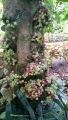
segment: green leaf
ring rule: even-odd
[[[68,2],[68,0],[59,0],[57,1]]]
[[[0,78],[2,78],[4,74],[3,73],[3,69],[0,69]]]
[[[43,117],[42,116],[37,119],[39,120],[43,120]]]
[[[62,116],[58,119],[63,120],[68,120],[68,117]]]
[[[38,104],[36,108],[36,112],[37,111],[39,117],[43,114],[42,105],[43,104],[39,103]]]
[[[52,101],[50,105],[49,104],[49,109],[54,109],[56,113],[57,112],[58,112],[60,108],[60,106],[54,102]]]
[[[57,84],[59,89],[63,88],[62,87],[62,80],[61,79],[57,79]]]
[[[5,116],[5,120],[28,120],[23,117],[21,117],[11,116],[11,115],[13,111],[12,110],[12,106],[11,102],[8,102],[6,105],[6,109]]]
[[[67,100],[68,100],[68,98],[61,90],[57,89],[56,94],[59,95]]]
[[[58,95],[59,100],[60,100],[64,107],[65,114],[67,114],[67,106],[63,101],[60,95]]]
[[[12,116],[9,114],[12,114],[11,102],[7,102],[6,107],[5,117],[6,119],[4,120],[13,120]]]
[[[43,119],[46,120],[58,120],[55,118],[49,118],[47,119]]]
[[[48,118],[42,118],[44,119],[40,118],[40,120],[58,120],[55,118],[52,117]],[[38,120],[39,120],[39,119],[38,118]]]
[[[0,115],[0,119],[5,119],[5,112],[2,112]]]
[[[28,111],[30,115],[33,120],[36,120],[36,118],[33,110],[27,100],[24,94],[19,90],[17,90],[17,95],[19,99],[24,106]]]
[[[61,115],[60,115],[56,112],[54,111],[56,110],[51,109],[50,110],[44,111],[44,114],[45,120],[60,120]],[[49,118],[46,117],[50,116],[49,117]],[[52,115],[52,116],[51,117],[51,115]]]
[[[17,117],[12,120],[28,120],[25,118],[21,117]]]
[[[66,105],[63,101],[60,95],[58,95],[59,100],[60,100],[65,108],[66,110]]]
[[[64,109],[64,107],[61,102],[57,99],[53,99],[54,102],[58,104],[61,108],[63,111]]]
[[[0,3],[4,3],[2,2],[4,1],[0,0]]]
[[[57,13],[55,13],[55,16],[58,22],[60,22],[60,15]]]
[[[68,20],[68,12],[63,19],[64,20]]]

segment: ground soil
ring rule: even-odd
[[[68,60],[60,59],[62,60],[57,59],[53,59],[52,61],[52,65],[51,63],[48,65],[49,73],[53,75],[54,73],[54,75],[62,80],[62,85],[64,86],[66,82],[66,78],[68,81]],[[64,92],[68,97],[68,89],[67,87],[64,91]]]
[[[52,65],[51,62],[48,66],[50,75],[51,74],[54,74],[55,75],[63,80],[65,80],[68,76],[68,60],[60,59],[61,60],[57,59],[53,59],[52,61]]]

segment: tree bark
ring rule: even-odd
[[[18,31],[17,34],[17,58],[18,64],[20,64],[24,63],[25,59],[27,59],[27,58],[30,54],[30,42],[31,44],[30,37],[30,33],[31,35],[30,28],[32,20],[31,13],[33,9],[33,5],[34,4],[34,7],[35,5],[36,1],[38,6],[38,0],[33,1],[33,3],[33,4],[32,4],[29,2],[27,1],[29,0],[3,0],[3,21],[6,22],[6,20],[9,20],[11,23],[15,21],[16,22],[17,22]]]

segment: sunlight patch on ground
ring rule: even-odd
[[[45,43],[45,57],[47,61],[51,60],[53,58],[58,58],[56,59],[61,58],[68,59],[68,41],[63,41],[65,42],[59,42],[49,43]]]

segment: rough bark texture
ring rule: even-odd
[[[17,52],[18,64],[20,64],[24,62],[24,61],[27,57],[28,56],[30,55],[30,25],[32,20],[31,16],[32,8],[33,10],[32,6],[33,8],[32,3],[31,5],[28,1],[27,3],[28,0],[3,0],[3,20],[6,21],[4,20],[8,19],[11,21],[9,22],[16,21],[17,23],[18,31],[17,46]],[[35,2],[34,0],[34,6],[35,4],[36,0]]]

